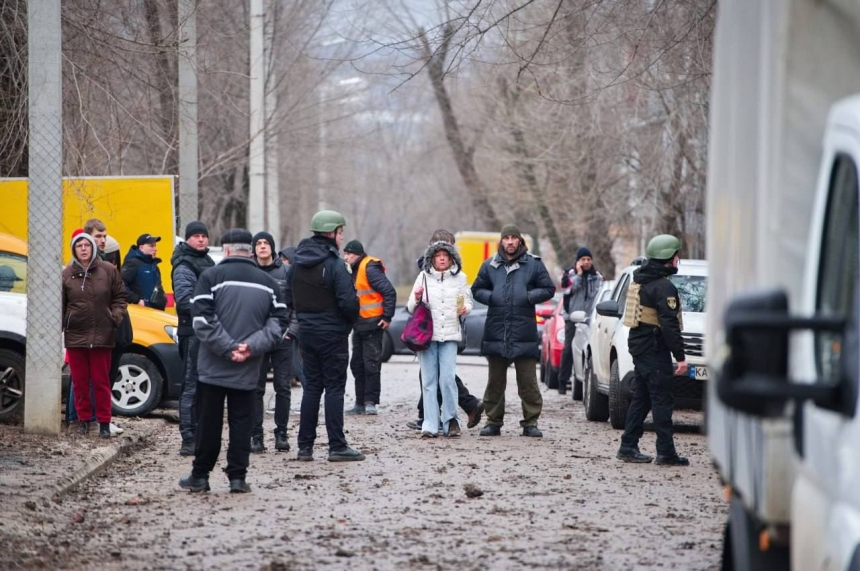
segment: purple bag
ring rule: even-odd
[[[432,340],[433,332],[433,324],[432,315],[429,307],[428,307],[423,300],[417,303],[413,314],[409,319],[401,335],[401,341],[411,350],[415,352],[425,351],[429,346]],[[429,303],[429,293],[426,286],[426,275],[423,283],[425,284],[424,291]]]

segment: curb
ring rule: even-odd
[[[158,430],[157,426],[140,433],[117,438],[117,443],[94,450],[83,465],[70,474],[63,477],[52,488],[48,498],[59,498],[72,490],[90,477],[96,474],[111,464],[123,452],[141,444]]]

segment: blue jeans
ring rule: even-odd
[[[442,403],[441,418],[446,436],[449,429],[449,422],[457,418],[456,412],[458,393],[455,377],[457,350],[458,343],[454,341],[437,342],[433,341],[427,349],[418,353],[423,385],[424,419],[421,431],[437,434],[440,421],[437,400],[437,391],[441,391],[442,397]]]

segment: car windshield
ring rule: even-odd
[[[674,275],[669,278],[678,290],[680,295],[683,311],[687,312],[704,313],[705,309],[707,285],[707,276]]]
[[[26,293],[27,279],[27,261],[25,257],[20,256],[7,252],[0,252],[0,291],[5,292],[9,292]]]

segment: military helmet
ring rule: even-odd
[[[321,210],[314,215],[311,222],[311,231],[324,233],[335,232],[338,227],[345,226],[346,222],[344,216],[338,212],[331,210]]]
[[[652,238],[649,242],[646,249],[646,254],[649,259],[660,260],[669,260],[673,258],[675,254],[679,252],[681,248],[681,242],[677,237],[667,234],[662,234]]]

